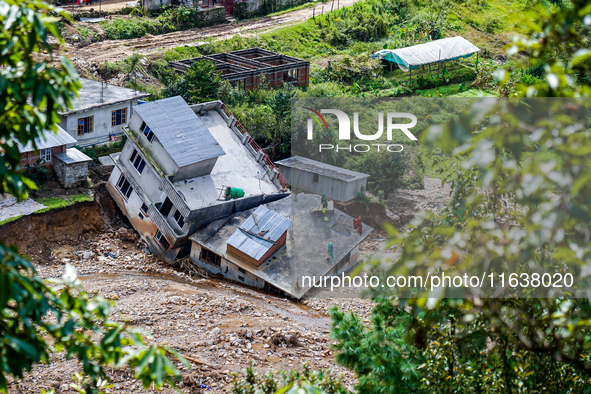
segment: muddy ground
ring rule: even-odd
[[[352,372],[335,364],[330,345],[328,308],[335,303],[367,319],[372,303],[361,299],[307,299],[297,302],[235,283],[214,278],[189,275],[159,261],[147,252],[135,231],[129,228],[101,183],[97,182],[95,189],[96,200],[38,215],[34,214],[0,227],[0,239],[17,245],[36,262],[39,275],[44,278],[60,278],[66,263],[74,264],[87,290],[114,301],[117,309],[113,319],[146,330],[148,343],[157,343],[174,348],[191,359],[192,369],[183,371],[184,378],[180,390],[184,393],[206,392],[202,384],[211,388],[211,392],[227,393],[232,372],[243,373],[251,361],[257,371],[300,369],[305,362],[315,369],[331,369],[349,385],[354,385],[355,377]],[[74,393],[70,386],[78,369],[76,362],[56,354],[51,365],[39,365],[19,383],[11,382],[9,393],[39,393],[43,389],[55,389],[55,393]],[[419,191],[401,191],[392,196],[387,209],[392,213],[441,208],[449,192],[438,180],[426,178],[426,189]],[[112,393],[142,393],[155,391],[143,389],[127,370],[112,370],[111,375],[114,386],[106,391]],[[377,230],[361,246],[362,255],[378,252],[385,234]],[[163,393],[174,393],[168,387]]]

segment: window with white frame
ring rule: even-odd
[[[130,161],[134,167],[140,173],[138,174],[142,174],[143,171],[146,164],[145,160],[141,157],[139,153],[134,149],[130,157]]]
[[[39,151],[40,155],[40,159],[46,162],[51,162],[52,158],[52,153],[51,148],[47,149],[40,149]]]
[[[130,183],[125,176],[125,175],[122,174],[119,179],[117,183],[117,188],[123,196],[127,199],[129,198],[133,191],[133,188]]]

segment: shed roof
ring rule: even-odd
[[[63,152],[55,153],[54,157],[60,160],[66,164],[71,164],[85,162],[92,161],[92,158],[83,153],[79,150],[75,148],[70,148]]]
[[[377,58],[387,60],[396,63],[406,72],[409,68],[414,69],[421,65],[441,62],[453,60],[463,57],[464,58],[468,57],[480,51],[480,49],[461,36],[441,39],[426,43],[392,50],[381,50],[371,55],[372,58]]]
[[[72,114],[98,107],[112,105],[150,96],[150,93],[142,92],[137,90],[121,87],[84,78],[79,78],[82,86],[78,93],[79,97],[72,99],[72,109],[61,114],[65,115]]]
[[[287,230],[291,226],[291,221],[283,216],[263,206],[259,206],[239,227],[230,237],[227,241],[227,244],[232,246],[242,252],[258,261],[262,258]],[[262,236],[260,238],[251,234],[258,234]]]
[[[209,130],[182,97],[178,96],[146,103],[138,106],[134,106],[134,110],[150,128],[164,148],[179,167],[182,167],[209,159],[225,155],[224,151]]]
[[[57,132],[50,131],[48,130],[44,131],[41,137],[34,139],[38,149],[47,149],[59,146],[71,144],[75,144],[77,142],[76,139],[69,134],[62,128],[58,124],[57,128]],[[34,150],[33,144],[30,142],[23,146],[19,141],[15,140],[18,146],[20,154],[21,153],[29,152]]]
[[[320,175],[347,182],[351,182],[369,177],[369,175],[324,163],[300,156],[295,156],[276,162],[277,165],[296,169],[318,174]]]

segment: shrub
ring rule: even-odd
[[[45,161],[39,158],[36,163],[32,166],[29,164],[26,165],[25,170],[25,176],[32,180],[39,186],[43,185],[47,181],[49,176],[48,169],[44,167]]]

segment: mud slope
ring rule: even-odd
[[[0,239],[7,244],[14,244],[18,246],[21,253],[32,256],[42,256],[46,258],[45,253],[52,245],[63,242],[72,243],[78,242],[88,236],[104,231],[104,223],[95,202],[84,202],[72,206],[54,210],[44,213],[28,215],[0,227]]]
[[[114,203],[103,183],[95,186],[95,201],[79,203],[68,207],[52,210],[48,212],[28,215],[0,227],[0,240],[7,244],[15,244],[23,254],[33,257],[38,262],[49,262],[52,248],[60,244],[74,245],[87,242],[90,237],[104,232],[109,229],[118,227],[124,222],[118,208]]]

